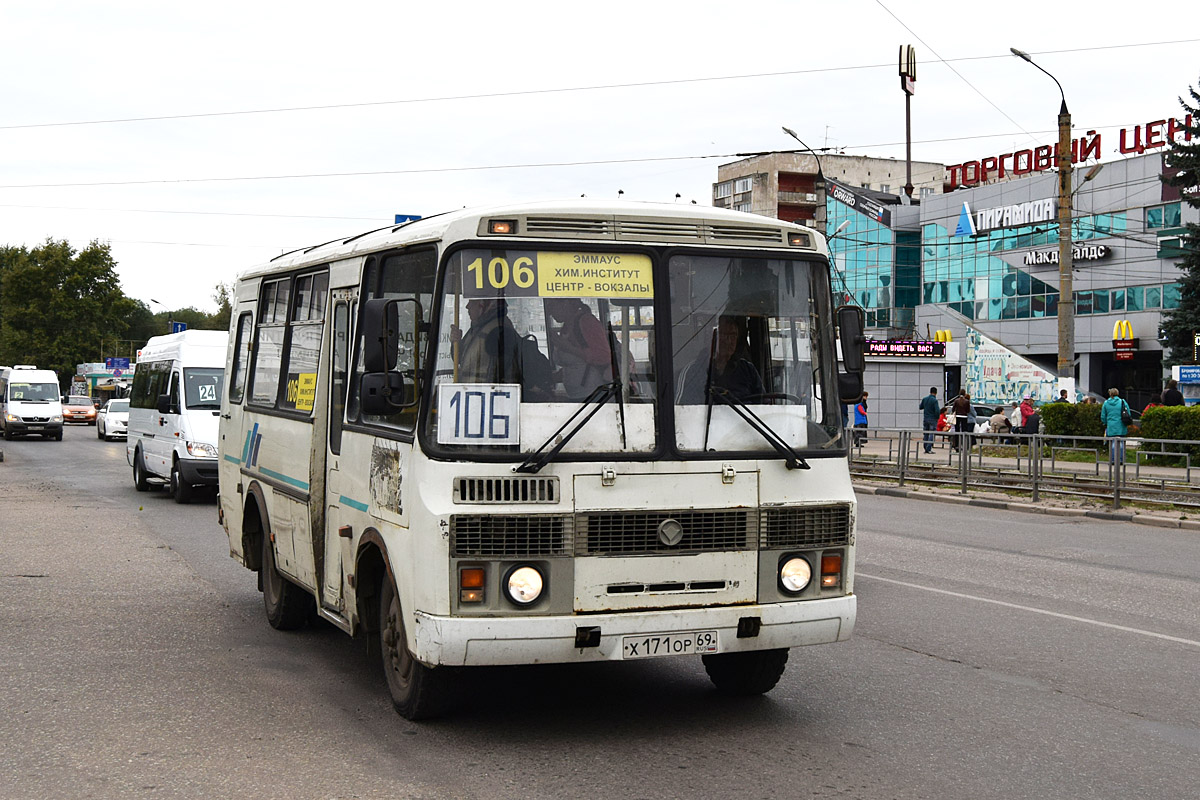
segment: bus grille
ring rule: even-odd
[[[812,548],[847,545],[850,537],[850,509],[847,504],[764,509],[760,511],[761,521],[761,547],[765,549],[785,547]]]
[[[519,516],[491,515],[454,515],[450,516],[451,552],[454,557],[514,557],[570,555],[571,517],[563,515],[532,514]]]
[[[560,499],[559,477],[461,477],[454,480],[453,489],[453,502],[460,504],[549,504],[558,503]]]
[[[746,509],[699,511],[695,510],[677,511],[590,513],[576,515],[575,555],[624,555],[753,550],[757,541],[756,516]],[[675,546],[663,545],[658,536],[659,525],[667,519],[673,519],[680,523],[683,533],[681,541]]]
[[[672,241],[771,245],[787,246],[786,230],[779,227],[764,225],[717,223],[669,218],[641,219],[594,217],[564,217],[530,216],[524,220],[523,234],[548,238],[575,238],[638,241]]]

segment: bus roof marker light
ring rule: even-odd
[[[812,248],[811,237],[805,233],[795,232],[789,232],[788,237],[788,243],[790,246],[797,247]]]
[[[489,220],[488,227],[489,233],[495,235],[515,235],[517,228],[517,223],[513,220]]]

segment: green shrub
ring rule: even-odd
[[[1169,407],[1161,406],[1146,410],[1142,415],[1139,435],[1144,438],[1159,439],[1190,440],[1194,442],[1200,442],[1200,406],[1173,406]],[[1200,444],[1193,444],[1189,446],[1164,445],[1163,449],[1176,452],[1188,452],[1195,458],[1200,456]]]
[[[1038,409],[1044,424],[1046,434],[1060,436],[1104,436],[1104,427],[1100,421],[1100,404],[1091,404],[1048,403]]]

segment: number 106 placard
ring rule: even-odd
[[[440,444],[507,445],[519,444],[519,415],[521,388],[519,384],[467,384],[443,383],[438,386],[438,427],[437,440]]]

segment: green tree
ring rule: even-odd
[[[1168,352],[1168,361],[1172,363],[1191,363],[1193,356],[1193,332],[1200,332],[1200,225],[1188,223],[1180,242],[1183,253],[1177,264],[1182,273],[1180,303],[1178,308],[1163,313],[1162,327]],[[1181,96],[1180,103],[1186,114],[1190,114],[1192,124],[1184,127],[1186,133],[1182,140],[1178,137],[1172,142],[1166,157],[1166,165],[1170,172],[1164,179],[1167,184],[1179,188],[1183,202],[1195,208],[1200,208],[1200,95],[1196,88],[1189,88],[1192,105]]]
[[[232,313],[232,307],[234,287],[233,283],[226,284],[218,283],[214,288],[212,298],[217,304],[218,312],[210,317],[211,327],[215,329],[228,330]]]
[[[94,241],[77,253],[67,241],[47,239],[43,244],[30,250],[23,247],[0,247],[0,364],[26,363],[56,370],[64,381],[74,374],[77,364],[94,361],[100,354],[102,340],[124,337],[136,304],[122,293],[109,245]]]

